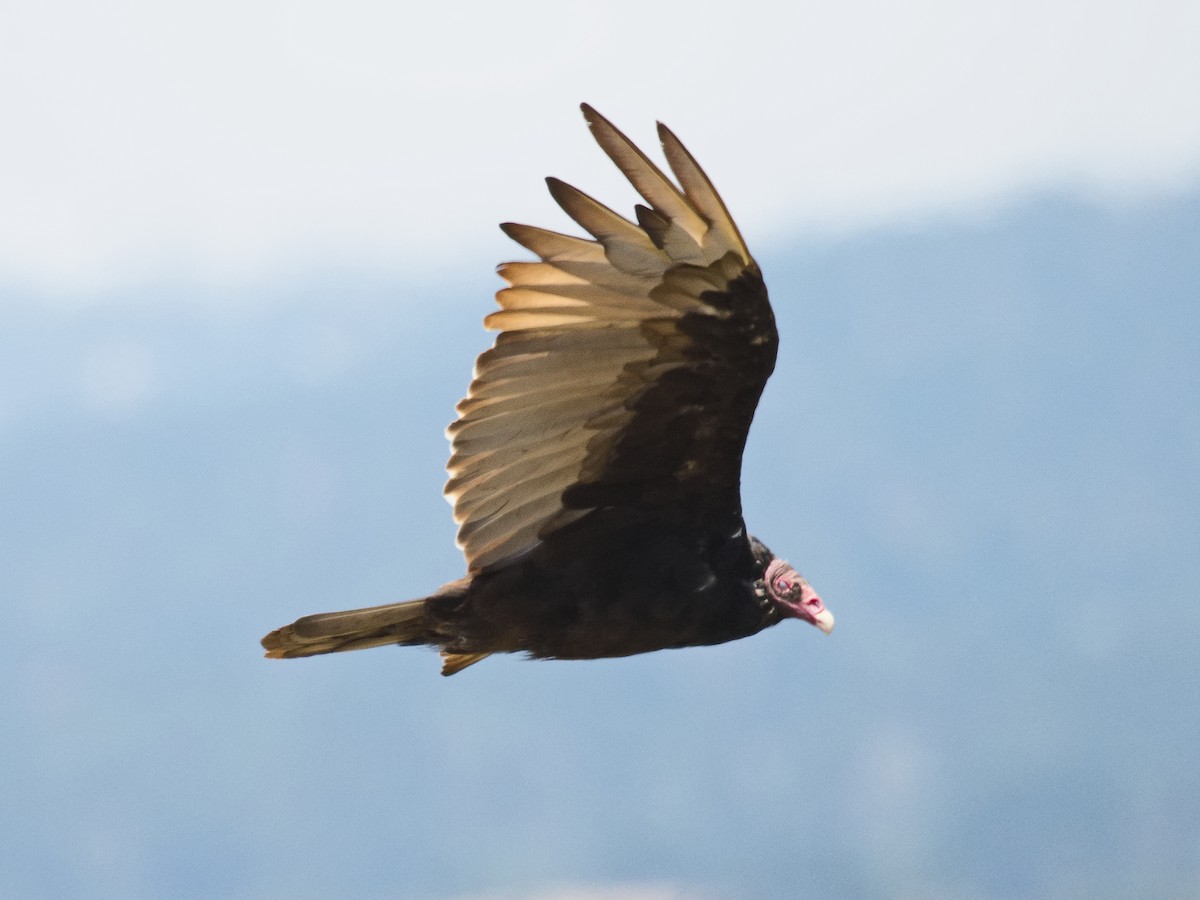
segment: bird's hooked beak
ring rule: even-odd
[[[827,609],[823,609],[817,615],[813,617],[813,624],[826,634],[831,633],[835,625],[835,619],[832,613]]]
[[[801,579],[801,588],[799,600],[799,607],[808,619],[825,634],[831,633],[835,624],[835,619],[833,615],[825,606],[821,598],[805,580]]]

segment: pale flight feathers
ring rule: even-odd
[[[702,298],[703,292],[724,290],[752,262],[743,240],[707,177],[670,131],[659,125],[659,135],[678,186],[604,118],[585,104],[583,111],[597,142],[650,205],[637,207],[634,223],[561,180],[547,179],[551,194],[567,214],[596,239],[586,240],[526,225],[504,224],[504,231],[541,261],[505,263],[498,271],[510,285],[496,294],[500,310],[485,318],[486,327],[501,331],[495,346],[479,358],[467,397],[458,406],[459,418],[446,430],[453,443],[446,491],[459,525],[458,541],[472,573],[500,565],[528,551],[541,537],[585,511],[563,509],[562,495],[585,471],[603,470],[603,460],[633,416],[629,403],[679,360],[653,363],[663,350],[689,341],[676,325],[687,314],[718,315]],[[446,666],[470,664],[448,658]]]

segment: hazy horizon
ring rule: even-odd
[[[1200,887],[1200,781],[1195,776],[1196,547],[1200,542],[1199,397],[1200,194],[1100,205],[1058,192],[985,216],[936,220],[835,239],[775,236],[755,249],[768,279],[784,342],[747,448],[744,494],[749,528],[802,568],[839,617],[832,637],[790,623],[736,644],[588,664],[493,659],[445,680],[431,652],[386,649],[283,664],[261,659],[257,637],[304,612],[418,596],[462,572],[448,508],[440,496],[447,445],[441,433],[488,337],[479,327],[497,281],[483,258],[444,287],[335,270],[311,284],[278,279],[268,303],[237,292],[188,303],[194,284],[165,282],[157,295],[57,311],[19,299],[0,308],[0,461],[0,591],[12,616],[0,672],[6,684],[0,894],[25,897],[310,897],[515,898],[934,897],[945,898],[1192,897]]]

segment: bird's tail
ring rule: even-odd
[[[415,643],[428,643],[425,616],[426,598],[374,607],[304,616],[293,623],[270,632],[260,640],[268,658],[294,658],[394,644]]]
[[[291,624],[270,632],[260,641],[269,659],[295,658],[395,644],[419,645],[426,644],[437,646],[446,642],[447,635],[439,635],[426,616],[426,606],[429,600],[464,594],[469,584],[469,577],[445,585],[431,597],[373,607],[305,616]],[[486,657],[488,653],[452,653],[442,649],[443,675],[451,675]]]

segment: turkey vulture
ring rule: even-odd
[[[524,652],[535,658],[581,659],[613,657],[742,639],[786,618],[802,619],[829,633],[835,620],[805,579],[745,530],[740,499],[740,462],[754,410],[777,357],[778,335],[761,272],[711,182],[674,134],[660,123],[657,131],[676,184],[607,120],[585,103],[582,111],[596,141],[644,199],[632,223],[560,179],[546,179],[553,199],[593,240],[523,225],[504,223],[504,232],[539,260],[505,263],[497,270],[508,284],[484,325],[500,332],[493,346],[478,358],[468,392],[447,432],[452,444],[445,494],[452,504],[468,574],[422,599],[368,608],[306,616],[262,638],[268,658],[292,658],[385,645],[432,645],[442,651],[444,675],[453,674],[495,652]]]

